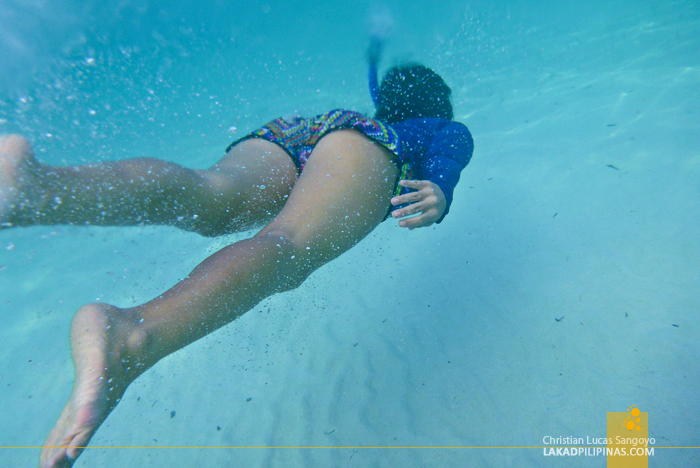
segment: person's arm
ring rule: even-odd
[[[435,135],[429,145],[421,169],[421,174],[426,180],[412,181],[406,180],[400,182],[401,186],[417,190],[394,198],[390,201],[393,205],[410,204],[406,207],[392,212],[393,218],[402,218],[413,215],[418,215],[408,219],[400,220],[399,225],[411,229],[430,226],[434,223],[440,223],[448,213],[452,202],[454,189],[459,180],[461,172],[470,161],[473,151],[473,140],[467,127],[457,122],[452,122]]]

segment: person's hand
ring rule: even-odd
[[[397,205],[408,204],[406,207],[393,211],[392,216],[398,219],[413,215],[420,213],[419,215],[399,221],[399,226],[403,227],[407,227],[411,230],[420,227],[427,227],[435,223],[443,214],[447,206],[445,195],[439,186],[430,181],[410,180],[402,180],[398,183],[403,187],[415,189],[416,191],[391,198],[391,204],[395,206]]]

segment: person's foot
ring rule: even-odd
[[[73,319],[71,327],[71,339],[72,357],[75,369],[75,382],[69,398],[58,420],[44,443],[40,459],[40,468],[70,467],[86,446],[96,430],[118,403],[130,382],[140,373],[134,368],[129,367],[131,359],[127,350],[127,342],[133,342],[136,336],[128,334],[128,320],[126,311],[104,304],[91,304],[81,308]]]
[[[36,163],[30,144],[25,138],[18,135],[0,136],[0,229],[13,226],[11,216],[17,207],[23,187],[30,183],[31,171],[31,166]]]

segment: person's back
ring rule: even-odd
[[[444,210],[434,222],[440,223],[449,211],[452,202],[454,189],[459,180],[460,174],[470,161],[473,151],[473,139],[465,124],[454,121],[454,114],[451,99],[451,89],[438,74],[431,69],[422,65],[406,65],[393,67],[385,75],[380,86],[376,76],[379,53],[370,54],[370,91],[376,110],[374,118],[391,126],[398,136],[401,145],[400,152],[403,164],[402,171],[402,178],[429,181],[438,186],[445,198],[446,205]],[[405,194],[408,190],[401,190],[397,194]]]
[[[469,164],[473,151],[473,139],[467,127],[461,123],[440,118],[427,117],[423,118],[408,119],[391,126],[398,133],[401,144],[401,150],[407,167],[401,171],[408,179],[429,180],[436,184],[442,190],[446,200],[446,209],[435,222],[440,223],[448,213],[453,199],[453,192],[460,178],[461,171]]]

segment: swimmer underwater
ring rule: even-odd
[[[46,468],[71,466],[134,380],[166,356],[228,324],[271,295],[297,288],[312,272],[354,246],[390,216],[398,220],[400,226],[412,229],[440,223],[448,212],[456,185],[473,152],[473,140],[466,126],[453,120],[451,90],[437,73],[421,65],[392,67],[379,85],[376,73],[382,44],[376,39],[369,48],[370,88],[376,108],[374,119],[349,110],[336,110],[311,118],[276,119],[230,145],[221,161],[206,170],[189,169],[160,159],[140,158],[71,167],[48,166],[37,161],[26,138],[15,135],[0,137],[0,229],[37,225],[100,225],[104,226],[169,225],[210,237],[264,226],[256,235],[225,247],[203,261],[187,277],[155,299],[135,307],[122,309],[103,303],[83,305],[71,320],[70,337],[75,380],[67,403],[45,441],[39,465]]]

